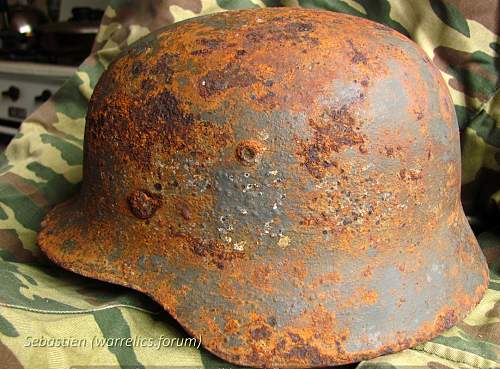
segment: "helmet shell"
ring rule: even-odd
[[[37,242],[54,262],[82,275],[131,287],[149,295],[161,305],[211,352],[233,363],[258,367],[317,367],[353,362],[401,350],[432,338],[464,317],[479,301],[487,285],[487,266],[460,206],[460,139],[452,102],[439,72],[416,44],[385,26],[347,15],[305,9],[262,9],[221,13],[187,20],[149,34],[118,57],[100,79],[90,102],[85,131],[83,184],[79,196],[54,208],[45,218]]]

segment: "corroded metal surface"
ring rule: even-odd
[[[297,9],[265,9],[223,13],[182,22],[149,35],[117,59],[99,81],[89,107],[85,137],[84,180],[81,192],[74,200],[55,207],[45,219],[37,242],[53,261],[77,273],[141,290],[156,300],[211,352],[233,363],[261,367],[315,367],[352,362],[403,349],[432,338],[464,317],[481,298],[488,279],[485,262],[464,216],[459,199],[460,181],[459,137],[453,107],[441,77],[424,53],[408,39],[381,25],[341,14]]]

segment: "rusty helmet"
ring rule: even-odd
[[[54,262],[76,273],[134,288],[152,297],[211,352],[232,363],[257,367],[314,367],[354,362],[407,348],[432,338],[464,317],[481,299],[488,280],[486,263],[461,208],[460,197],[460,146],[456,119],[448,91],[439,73],[421,49],[405,37],[384,26],[358,18],[324,11],[276,8],[222,13],[190,19],[149,34],[118,57],[99,80],[90,102],[85,133],[83,182],[79,196],[52,209],[44,220],[37,243]]]

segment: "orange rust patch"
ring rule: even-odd
[[[332,167],[337,168],[339,163],[333,158],[332,153],[337,152],[346,147],[363,144],[365,139],[360,131],[359,121],[354,117],[350,106],[345,105],[325,112],[326,117],[324,121],[309,120],[309,124],[313,131],[313,137],[311,142],[299,140],[300,151],[297,152],[298,156],[302,158],[303,164],[312,176],[319,179],[324,177],[325,173]],[[364,96],[360,94],[359,99],[363,100]]]

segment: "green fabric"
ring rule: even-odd
[[[488,291],[480,304],[465,320],[435,339],[412,349],[353,365],[362,368],[402,368],[409,365],[436,369],[451,368],[498,368],[500,348],[500,232],[499,215],[500,193],[500,161],[499,22],[500,6],[496,0],[475,1],[461,0],[302,0],[298,1],[218,0],[169,0],[163,1],[113,0],[106,11],[92,54],[54,97],[42,106],[23,123],[20,132],[0,157],[0,320],[0,368],[60,368],[81,365],[106,365],[144,367],[155,365],[210,367],[229,366],[202,349],[190,346],[177,347],[179,340],[187,335],[171,318],[149,299],[131,290],[77,276],[53,265],[42,255],[36,245],[36,234],[43,216],[54,205],[70,197],[78,191],[82,175],[82,153],[84,121],[88,101],[98,78],[120,50],[156,28],[197,15],[238,8],[275,5],[314,7],[356,15],[386,24],[416,41],[440,69],[453,98],[461,132],[463,205],[490,265],[491,280]],[[124,344],[128,338],[149,340],[155,345]],[[73,340],[73,346],[62,339]],[[38,347],[44,342],[51,347]]]

